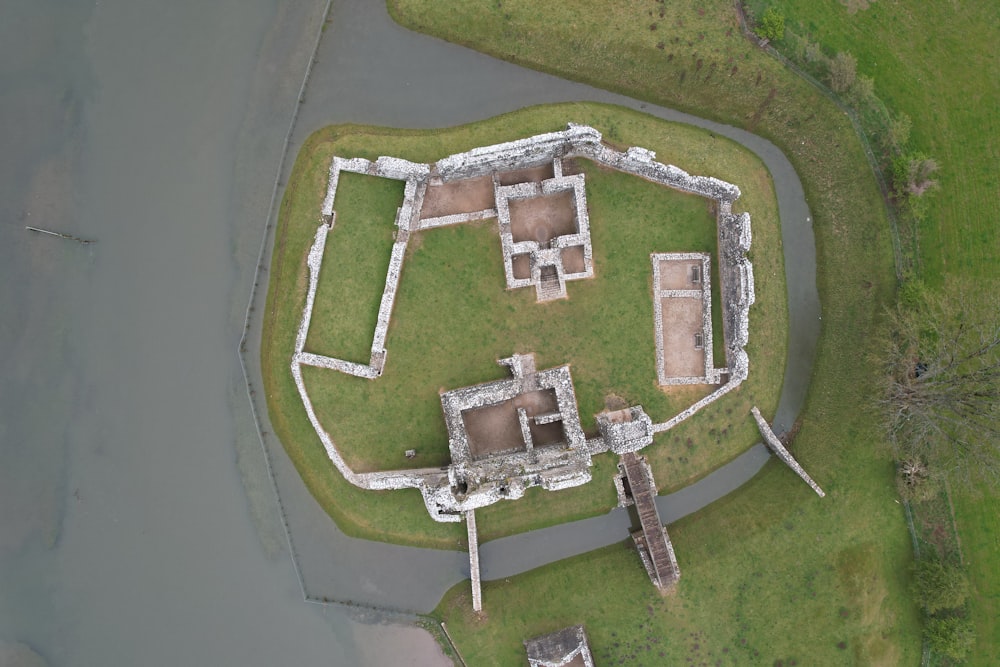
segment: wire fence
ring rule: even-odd
[[[750,29],[741,0],[735,0],[734,5],[741,29],[745,36],[767,53],[780,62],[789,70],[808,82],[846,114],[850,120],[881,191],[890,227],[897,281],[901,282],[907,269],[915,267],[919,258],[916,229],[912,229],[909,251],[904,251],[901,235],[898,211],[892,201],[891,192],[880,164],[873,149],[863,122],[856,109],[845,101],[810,73],[759,38]],[[908,530],[910,535],[915,559],[920,559],[922,538],[914,524],[914,509],[909,501],[903,501]],[[929,667],[937,656],[930,648],[927,642],[923,640],[921,650],[921,667]],[[951,513],[949,527],[958,547],[958,559],[963,560],[949,492],[946,503]],[[874,97],[874,102],[877,106],[876,113],[887,119],[891,116],[881,101]]]

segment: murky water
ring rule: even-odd
[[[56,2],[45,0],[6,0],[0,15],[0,349],[0,663],[69,665],[330,664],[434,664],[437,650],[427,634],[409,627],[357,624],[344,609],[304,603],[292,561],[287,557],[270,487],[250,484],[250,504],[239,471],[252,481],[262,462],[259,445],[242,446],[233,410],[238,371],[237,344],[245,301],[278,157],[326,2],[294,3],[270,0]],[[26,224],[97,240],[88,246],[28,232]]]

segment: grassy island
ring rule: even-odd
[[[495,221],[418,232],[410,246],[386,342],[389,355],[384,374],[375,382],[311,367],[303,374],[320,419],[354,470],[366,471],[447,465],[449,451],[438,391],[495,379],[503,373],[495,360],[516,351],[535,351],[542,367],[571,363],[584,429],[594,432],[594,417],[611,394],[641,404],[660,420],[674,415],[707,390],[686,387],[664,391],[656,385],[650,252],[716,251],[715,219],[708,202],[579,160],[574,166],[586,174],[596,277],[570,285],[570,299],[537,305],[531,290],[506,291]],[[660,435],[647,453],[663,491],[679,488],[733,458],[759,439],[748,409],[753,403],[773,412],[783,376],[787,323],[780,230],[770,176],[757,158],[736,144],[696,128],[673,124],[620,108],[588,104],[569,104],[528,109],[459,128],[419,132],[357,126],[329,127],[314,133],[301,150],[282,204],[272,264],[262,357],[272,424],[311,491],[345,532],[359,537],[451,549],[464,541],[463,527],[437,523],[428,516],[416,491],[370,492],[353,487],[332,467],[307,419],[287,368],[305,295],[307,253],[318,222],[332,156],[374,158],[387,155],[428,162],[470,148],[564,128],[567,120],[605,128],[605,140],[624,146],[640,145],[657,151],[658,158],[696,174],[711,175],[739,185],[743,193],[735,206],[752,212],[754,243],[751,254],[758,277],[757,303],[751,311],[750,377],[742,386],[681,425]],[[397,182],[350,174],[338,199],[336,223],[329,236],[309,340],[313,349],[348,358],[366,357],[392,242],[393,215],[403,196]],[[613,455],[598,456],[592,483],[553,494],[532,488],[523,500],[499,503],[480,512],[480,535],[483,540],[607,512],[615,505]],[[413,462],[403,457],[406,449],[418,450]]]

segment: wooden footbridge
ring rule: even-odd
[[[667,590],[678,580],[680,575],[672,545],[660,519],[656,505],[656,490],[651,471],[645,458],[631,452],[622,455],[621,460],[628,484],[628,495],[633,501],[640,520],[641,530],[635,531],[632,535],[651,580],[661,592]]]

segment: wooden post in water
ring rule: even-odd
[[[92,240],[78,237],[62,233],[39,228],[30,226],[26,226],[25,229],[31,231],[43,234],[49,235],[83,244],[89,244],[93,242]]]

